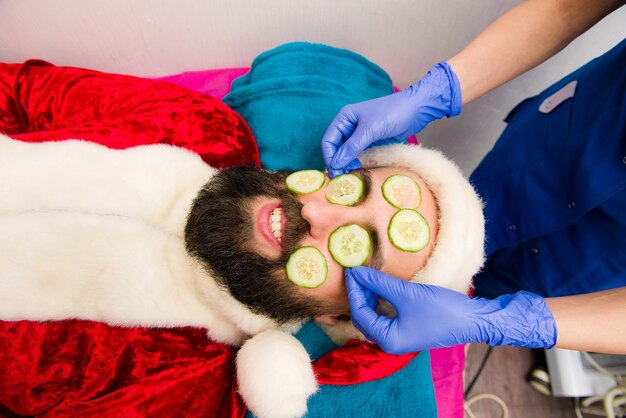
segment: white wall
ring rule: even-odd
[[[248,66],[253,58],[261,52],[285,42],[300,40],[324,43],[356,51],[385,68],[399,87],[405,87],[423,75],[431,65],[454,55],[489,23],[519,1],[513,0],[224,0],[0,0],[0,62],[19,62],[32,57],[46,59],[58,65],[70,65],[141,76],[158,76],[185,71],[225,67]],[[458,162],[465,172],[469,172],[490,148],[503,127],[501,120],[516,102],[546,86],[621,40],[626,32],[626,6],[610,16],[547,63],[467,106],[460,117],[433,124],[420,137],[427,145],[441,149]]]

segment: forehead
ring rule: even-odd
[[[397,167],[379,167],[370,169],[371,189],[367,204],[371,204],[371,209],[375,214],[374,222],[379,232],[384,255],[381,270],[404,280],[409,280],[425,265],[433,249],[438,231],[438,212],[436,200],[431,190],[421,177],[411,170]],[[387,232],[389,222],[398,209],[391,206],[384,198],[382,192],[382,185],[388,177],[399,174],[409,176],[419,185],[422,198],[421,203],[416,209],[426,220],[430,229],[430,240],[426,248],[417,252],[408,252],[398,249],[390,242]]]

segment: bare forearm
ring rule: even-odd
[[[460,81],[463,105],[538,65],[562,49],[574,39],[619,6],[624,4],[626,0],[529,0],[512,9],[489,26],[463,50],[448,61]]]
[[[556,347],[576,350],[626,354],[626,287],[582,295],[545,299],[556,321],[558,330],[558,337]]]

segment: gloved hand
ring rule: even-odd
[[[406,282],[367,267],[355,267],[345,270],[346,281],[353,324],[370,340],[378,343],[385,352],[396,354],[476,342],[492,345],[508,345],[531,348],[550,348],[555,345],[557,338],[557,328],[553,316],[542,297],[525,291],[499,297],[493,300],[468,297],[452,290],[436,286]],[[398,313],[396,318],[381,317],[375,312],[378,302],[378,295],[392,304]]]
[[[321,146],[325,163],[331,177],[348,172],[352,169],[361,167],[356,157],[371,145],[379,144],[392,140],[402,140],[419,132],[429,123],[444,116],[455,116],[461,113],[461,91],[458,79],[445,61],[434,66],[430,70],[420,81],[406,89],[397,93],[360,103],[344,106],[331,123],[323,137]]]

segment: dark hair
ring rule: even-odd
[[[269,317],[280,323],[316,316],[325,312],[324,304],[306,295],[286,278],[284,267],[287,258],[309,226],[300,215],[301,204],[285,187],[284,182],[287,172],[273,172],[252,167],[241,166],[222,170],[213,176],[200,192],[194,201],[185,227],[185,238],[187,251],[196,258],[220,285],[228,290],[232,296],[255,312]],[[289,226],[283,237],[284,253],[278,260],[270,260],[249,249],[248,245],[252,237],[253,227],[249,205],[254,198],[260,196],[276,197],[282,200],[283,211],[288,216]]]

